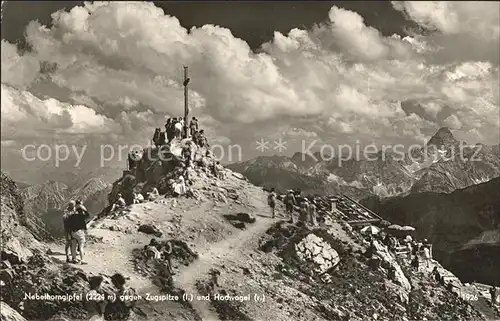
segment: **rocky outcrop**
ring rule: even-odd
[[[272,306],[284,309],[290,301],[290,294],[302,300],[294,305],[293,311],[288,311],[289,319],[362,320],[452,320],[480,320],[484,319],[473,307],[438,285],[430,282],[427,277],[408,270],[407,261],[399,259],[383,245],[376,243],[373,257],[378,257],[381,263],[375,268],[370,268],[371,258],[365,258],[361,237],[358,232],[344,228],[335,223],[327,230],[315,230],[284,224],[276,224],[267,231],[267,235],[261,241],[261,250],[267,253],[266,258],[275,253],[280,259],[276,266],[271,267],[266,274],[258,276],[258,271],[251,271],[245,279],[245,283],[267,284],[266,290],[272,293],[271,297],[280,297]],[[325,257],[333,257],[332,265],[323,263]],[[245,306],[241,310],[248,311]],[[392,277],[390,271],[394,271]]]
[[[2,232],[6,232],[5,236],[10,235],[11,229],[18,224],[25,227],[30,232],[38,237],[42,237],[43,235],[39,229],[41,222],[39,217],[28,211],[25,211],[23,197],[15,182],[8,176],[1,171],[0,184],[2,215]]]
[[[205,175],[212,175],[212,169],[215,162],[211,154],[207,155],[208,149],[196,146],[189,137],[188,139],[175,139],[169,144],[159,148],[153,147],[148,147],[143,150],[142,157],[135,162],[132,169],[124,172],[123,177],[113,183],[112,189],[108,196],[108,200],[110,204],[114,203],[118,193],[121,193],[127,204],[133,204],[133,192],[145,194],[150,191],[153,187],[157,188],[160,194],[172,195],[172,183],[182,175],[186,180],[190,179],[189,174],[186,170],[186,160],[183,155],[183,150],[189,149],[193,166],[191,170],[192,175],[196,176]]]
[[[2,301],[0,301],[0,310],[1,320],[4,321],[26,321],[26,319],[15,310],[13,309],[7,304]]]
[[[457,265],[453,264],[450,260],[451,253],[458,251],[469,241],[480,236],[485,230],[496,230],[500,221],[500,205],[498,201],[500,197],[500,177],[487,182],[456,191],[450,194],[426,193],[411,194],[405,197],[399,197],[382,200],[373,197],[362,201],[361,203],[391,222],[401,225],[408,225],[416,227],[416,236],[421,239],[427,238],[433,245],[434,256],[447,268],[461,278],[470,279],[470,275]],[[489,254],[481,258],[475,258],[474,262],[481,261],[485,267],[489,261]],[[490,279],[487,283],[494,281]]]
[[[297,256],[302,260],[306,262],[312,262],[317,266],[315,272],[322,274],[324,273],[338,264],[340,260],[338,253],[326,242],[322,239],[314,234],[310,234],[301,241],[296,245]]]
[[[14,253],[18,257],[24,259],[32,255],[31,249],[39,249],[43,247],[34,237],[38,231],[38,226],[35,224],[36,220],[26,215],[23,208],[23,203],[22,196],[14,182],[5,174],[1,172],[1,218],[2,222],[1,227],[1,242],[0,244],[3,255],[10,253]]]
[[[376,251],[376,255],[381,258],[382,261],[381,266],[385,266],[388,271],[393,271],[394,274],[393,281],[397,284],[401,286],[394,291],[399,294],[402,302],[408,302],[409,298],[409,294],[412,288],[410,282],[404,273],[400,265],[397,261],[393,254],[389,251],[387,247],[375,241],[374,243]]]

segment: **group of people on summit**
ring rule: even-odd
[[[209,145],[203,129],[200,130],[198,120],[196,117],[192,117],[188,127],[183,117],[176,117],[172,118],[168,118],[168,119],[165,125],[165,132],[161,132],[161,128],[156,128],[153,138],[153,142],[155,146],[162,146],[171,142],[175,138],[179,139],[183,138],[191,137],[195,144],[201,147],[208,147]],[[183,131],[185,134],[184,136]]]

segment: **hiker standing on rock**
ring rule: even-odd
[[[155,130],[152,140],[153,146],[159,146],[159,139],[161,132],[161,128],[155,128]]]
[[[180,117],[179,119],[179,123],[180,123],[183,129],[184,129],[185,123],[185,122],[183,117]]]
[[[309,213],[309,209],[310,205],[307,198],[305,197],[301,200],[300,204],[299,213],[299,221],[306,222],[308,221]]]
[[[189,126],[190,128],[190,135],[192,136],[197,132],[199,127],[198,123],[198,119],[197,121],[196,117],[192,117],[192,119]]]
[[[68,205],[63,214],[63,224],[65,236],[65,249],[66,261],[67,263],[71,262],[69,252],[71,248],[72,244],[72,239],[70,227],[69,222],[70,216],[74,214],[75,212],[75,205],[76,205],[75,201],[71,200]]]
[[[430,266],[431,259],[430,255],[430,251],[429,246],[424,246],[423,250],[424,254],[424,259],[426,263],[426,267],[429,268]]]
[[[165,133],[167,140],[168,144],[172,139],[173,138],[172,131],[173,133],[172,129],[173,125],[172,124],[172,118],[168,118],[167,123],[165,125]]]
[[[294,207],[296,204],[296,199],[293,190],[288,190],[284,200],[286,212],[290,217],[289,223],[295,223],[293,212],[294,211]]]
[[[493,308],[496,304],[497,296],[497,290],[495,286],[491,286],[489,290],[491,298],[491,305]]]
[[[315,227],[318,225],[317,220],[317,207],[313,198],[314,197],[310,197],[310,201],[308,209],[308,214],[310,224]]]
[[[203,147],[208,148],[209,146],[208,141],[204,133],[204,131],[203,129],[199,131],[198,138],[198,142],[200,147]]]
[[[270,206],[272,215],[272,218],[275,218],[275,213],[276,199],[276,195],[275,190],[276,189],[272,188],[268,196],[268,205]]]
[[[182,129],[183,127],[181,121],[181,119],[177,120],[178,119],[174,118],[174,122],[175,136],[177,138],[181,138],[182,133]]]

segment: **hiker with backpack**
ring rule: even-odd
[[[289,223],[295,223],[295,220],[293,215],[294,207],[296,204],[296,199],[293,190],[288,190],[284,200],[286,212],[290,217]]]
[[[272,218],[275,218],[275,214],[276,198],[277,197],[274,188],[272,188],[268,196],[268,205],[270,206],[272,215]]]
[[[310,203],[309,202],[308,213],[309,223],[314,227],[318,226],[317,219],[317,206],[313,196],[312,198],[312,195],[309,199]]]
[[[308,199],[305,197],[303,197],[300,202],[299,207],[299,221],[306,223],[308,221],[309,211],[310,205]]]

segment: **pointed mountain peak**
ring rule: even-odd
[[[434,134],[428,142],[427,145],[434,145],[438,147],[442,146],[446,146],[455,144],[457,141],[448,127],[442,127]]]

